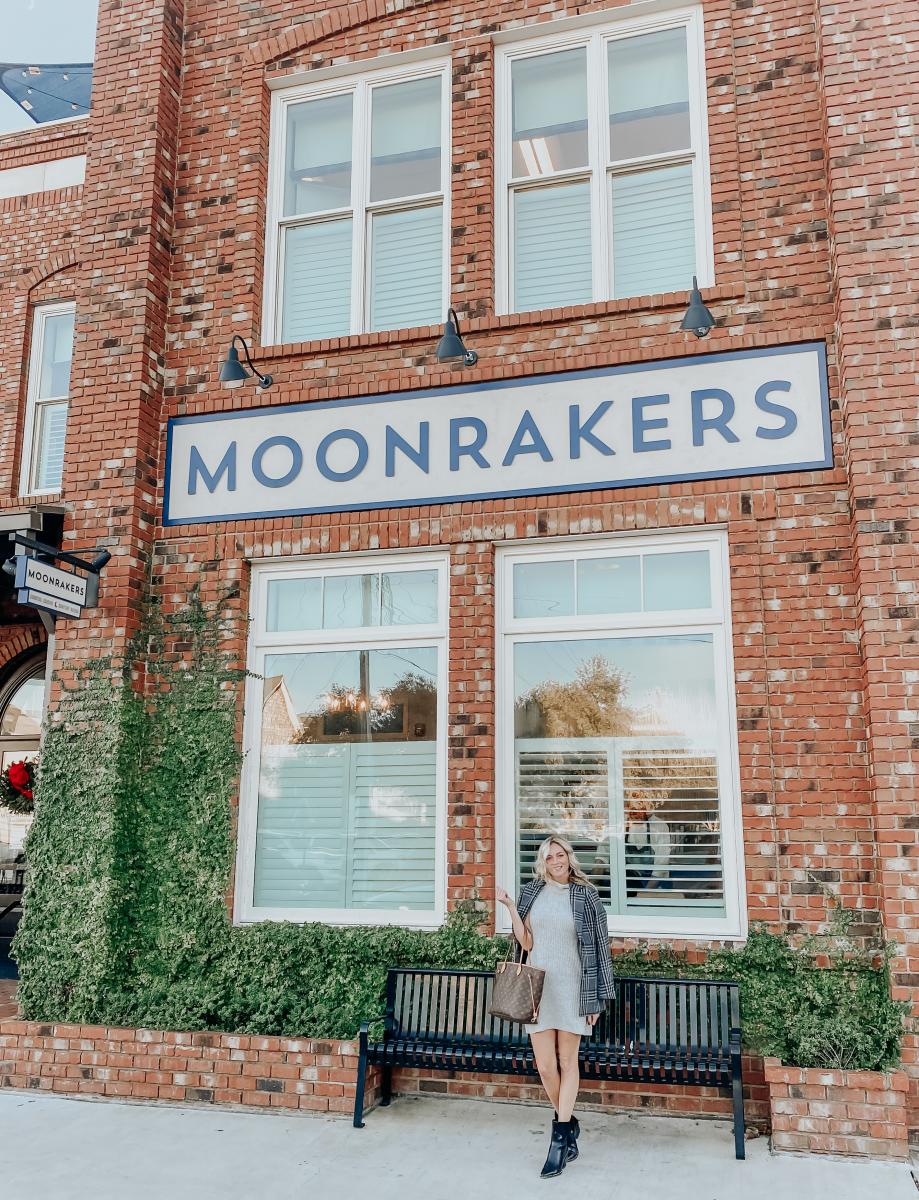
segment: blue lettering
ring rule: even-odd
[[[523,454],[538,453],[543,462],[553,462],[553,457],[530,411],[525,409],[501,465],[509,466],[518,455]],[[525,438],[531,439],[525,442]]]
[[[490,468],[490,464],[481,452],[482,447],[487,439],[488,431],[484,421],[478,418],[468,417],[466,418],[451,418],[450,423],[450,471],[458,471],[460,464],[460,458],[464,456],[471,457],[478,467],[485,468]],[[460,435],[463,429],[470,429],[474,431],[474,439],[465,445],[460,442]]]
[[[395,451],[399,450],[418,467],[425,473],[429,472],[430,423],[422,420],[419,424],[419,444],[417,450],[395,430],[389,424],[385,428],[385,477],[393,477],[395,473]]]
[[[209,492],[213,495],[224,473],[227,477],[227,490],[231,492],[236,490],[236,456],[237,444],[234,440],[229,445],[220,463],[212,474],[206,466],[197,447],[193,445],[190,451],[188,486],[188,495],[197,494],[197,480],[199,475]]]
[[[610,456],[616,453],[613,449],[592,432],[595,425],[612,407],[613,401],[609,399],[599,404],[593,412],[583,423],[580,419],[580,405],[574,404],[569,406],[569,437],[570,457],[575,460],[581,457],[581,441],[585,441],[603,455]]]
[[[770,391],[790,392],[792,384],[787,380],[774,380],[762,384],[755,393],[755,406],[763,412],[782,418],[783,424],[775,428],[760,426],[756,429],[756,438],[773,440],[788,437],[795,431],[798,421],[796,414],[791,408],[769,400],[767,396]]]
[[[347,482],[358,476],[365,468],[369,455],[368,443],[362,434],[352,429],[340,429],[331,432],[322,439],[317,448],[316,457],[317,468],[325,478],[335,482]],[[354,465],[350,469],[339,471],[330,467],[327,460],[329,449],[339,440],[351,440],[357,449],[357,457]]]
[[[710,388],[691,391],[692,440],[693,446],[703,446],[705,431],[709,429],[715,430],[729,443],[737,443],[741,439],[728,427],[735,411],[735,403],[731,394],[725,390],[717,388]],[[706,417],[704,413],[705,400],[713,400],[721,404],[720,413]]]
[[[275,436],[264,441],[256,449],[253,455],[252,464],[253,475],[259,483],[266,487],[277,488],[286,486],[296,478],[302,468],[303,460],[302,450],[297,442],[287,436]],[[268,476],[263,469],[263,458],[272,449],[279,446],[289,449],[291,456],[291,466],[285,474],[279,477]]]
[[[632,398],[632,432],[633,452],[637,453],[671,448],[670,438],[647,441],[645,435],[649,430],[666,428],[669,420],[665,417],[649,418],[644,415],[644,408],[670,404],[669,394],[654,395]]]

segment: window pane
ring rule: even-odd
[[[62,478],[68,406],[67,401],[60,403],[44,403],[35,408],[38,427],[36,434],[35,475],[32,486],[38,490],[59,490]]]
[[[515,617],[565,616],[574,614],[574,561],[570,560],[514,564],[513,570],[513,608]]]
[[[380,624],[380,575],[375,574],[324,576],[323,619],[323,628],[328,629],[375,626]]]
[[[615,40],[608,43],[610,159],[614,161],[690,148],[691,142],[686,37],[685,27],[641,36]]]
[[[434,908],[436,781],[437,653],[434,647],[402,647],[391,649],[268,655],[264,669],[254,902],[260,906],[364,909],[427,910]]]
[[[512,174],[514,178],[536,176],[588,166],[587,70],[586,47],[512,61]]]
[[[689,289],[696,271],[692,173],[691,165],[676,166],[611,177],[613,220],[613,272],[614,294],[616,298]]]
[[[267,613],[266,628],[269,633],[322,628],[322,579],[317,577],[269,581],[267,588]]]
[[[613,912],[685,916],[701,911],[707,916],[724,915],[714,655],[712,634],[521,642],[514,647],[515,737],[519,871],[520,882],[531,877],[536,848],[551,831],[570,839],[584,869]]]
[[[308,101],[289,106],[287,112],[286,168],[283,212],[285,216],[313,213],[351,206],[352,136],[352,94]]]
[[[41,733],[41,724],[44,713],[45,680],[43,673],[28,679],[21,684],[7,703],[0,722],[0,735],[24,738],[39,737]]]
[[[578,611],[579,615],[598,614],[609,614],[641,611],[641,573],[639,556],[618,556],[609,558],[580,560],[577,564],[577,581]]]
[[[644,559],[644,607],[646,611],[668,611],[676,609],[711,608],[711,596],[709,555],[707,551],[647,555]]]
[[[438,620],[438,576],[436,570],[418,571],[386,572],[382,574],[382,625],[430,624]]]
[[[372,96],[370,196],[371,202],[441,191],[441,76],[373,88]]]
[[[282,341],[289,342],[346,336],[350,331],[351,262],[352,228],[351,218],[310,224],[287,230],[284,236]]]
[[[513,196],[514,212],[514,307],[517,312],[590,302],[592,295],[591,217],[589,187],[586,182],[515,192]]]
[[[443,208],[438,205],[404,211],[375,214],[372,218],[370,297],[370,329],[375,330],[406,328],[437,323],[442,320],[443,224]]]
[[[38,398],[55,398],[68,396],[71,367],[75,316],[73,311],[50,316],[45,319],[43,326],[40,367],[39,371]]]

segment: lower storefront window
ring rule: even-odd
[[[446,574],[440,562],[373,564],[352,560],[321,568],[263,568],[254,577],[252,680],[247,701],[248,758],[242,820],[249,833],[241,837],[242,914],[359,923],[435,924],[443,910],[443,722]]]
[[[537,846],[552,831],[568,839],[607,907],[611,928],[625,934],[742,934],[733,722],[723,541],[716,535],[616,541],[505,552],[501,560],[502,622],[499,639],[503,689],[504,781],[507,846],[503,867],[516,886],[531,877]]]

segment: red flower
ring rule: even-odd
[[[21,794],[29,799],[33,799],[33,794],[29,785],[31,781],[31,773],[24,761],[10,763],[7,774],[10,784]]]

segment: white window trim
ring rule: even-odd
[[[75,302],[60,302],[36,306],[33,312],[31,347],[28,369],[27,392],[20,466],[19,492],[20,496],[43,496],[60,494],[60,488],[42,489],[32,486],[36,473],[37,464],[34,460],[38,450],[38,426],[39,410],[44,406],[66,402],[69,410],[70,390],[63,396],[37,398],[40,382],[41,359],[44,346],[47,318],[75,312]]]
[[[588,48],[588,106],[589,164],[585,168],[532,178],[532,185],[546,184],[550,178],[559,180],[591,177],[592,303],[612,302],[611,203],[607,181],[610,175],[638,169],[692,162],[696,271],[700,288],[712,286],[715,282],[703,26],[702,8],[690,7],[574,28],[496,46],[495,139],[496,184],[495,188],[496,314],[501,315],[517,311],[511,303],[512,282],[511,125],[511,69],[513,60],[583,46]],[[608,166],[608,83],[604,46],[609,40],[681,27],[687,29],[687,58],[692,151],[661,154]],[[591,86],[591,57],[600,72],[603,86]]]
[[[234,924],[271,920],[351,926],[396,926],[421,929],[438,929],[446,918],[447,770],[447,736],[449,569],[449,555],[443,552],[434,554],[372,554],[334,558],[325,557],[252,566],[250,586],[250,630],[248,642],[243,743],[244,759],[241,773],[234,906]],[[253,902],[260,754],[261,671],[265,653],[345,649],[384,645],[437,646],[438,692],[437,704],[435,854],[435,907],[431,910],[328,909],[255,906]],[[266,610],[268,584],[271,579],[426,569],[438,570],[438,619],[434,624],[366,627],[356,629],[274,634],[258,633]]]
[[[719,723],[717,752],[722,803],[721,822],[725,917],[674,917],[607,913],[611,937],[745,940],[748,933],[736,709],[732,644],[727,535],[719,529],[696,533],[628,534],[584,543],[583,539],[497,548],[496,557],[496,871],[499,884],[516,896],[516,800],[515,796],[512,645],[517,641],[615,637],[653,628],[657,634],[698,631],[713,634]],[[631,554],[652,549],[663,551],[708,550],[711,556],[712,609],[637,615],[619,614],[603,617],[520,620],[512,617],[512,572],[514,563]],[[510,922],[504,908],[498,910],[497,933],[510,933]]]
[[[282,242],[284,229],[328,219],[338,213],[352,215],[351,322],[347,336],[358,336],[369,331],[370,217],[375,213],[441,204],[443,213],[441,310],[445,316],[450,294],[452,153],[451,148],[451,75],[448,57],[431,61],[370,65],[360,72],[272,91],[269,150],[267,218],[265,244],[261,341],[263,346],[282,345]],[[441,191],[371,203],[369,197],[370,100],[373,88],[383,85],[439,76],[442,82],[441,103]],[[318,216],[284,218],[283,207],[287,108],[299,101],[353,93],[351,205],[346,209],[325,212]],[[355,146],[365,149],[366,153],[352,154]]]

